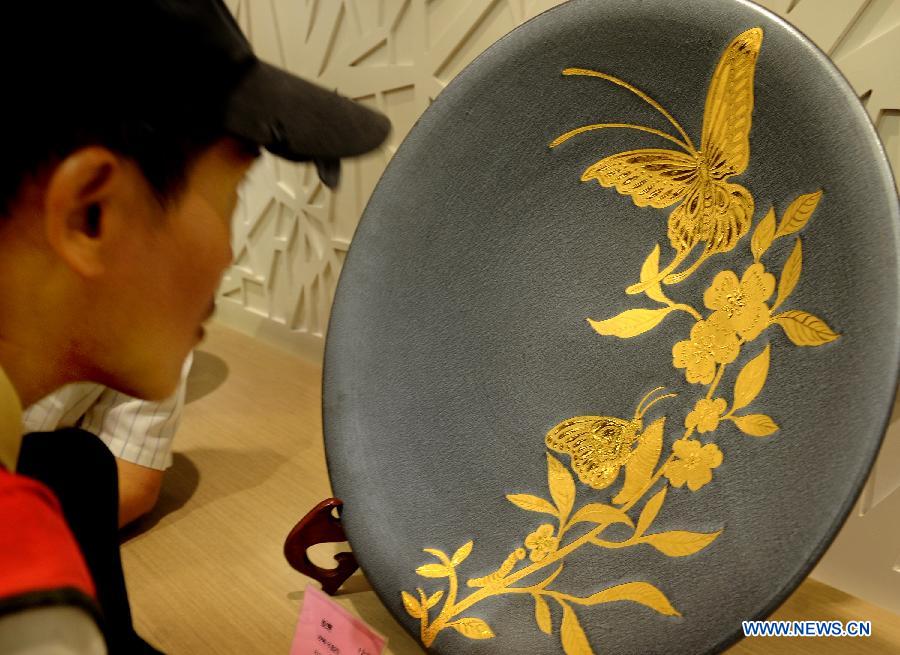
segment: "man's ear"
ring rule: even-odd
[[[110,226],[108,216],[116,190],[123,172],[123,160],[109,149],[93,146],[80,149],[70,154],[55,168],[47,182],[44,198],[44,224],[49,245],[77,273],[86,277],[94,277],[104,272],[103,248]]]

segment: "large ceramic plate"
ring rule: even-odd
[[[895,389],[898,366],[897,201],[888,165],[862,106],[826,57],[791,27],[750,3],[714,1],[609,2],[582,0],[559,7],[518,28],[469,66],[433,103],[398,151],[369,202],[343,270],[328,336],[324,393],[326,442],[333,489],[345,502],[344,524],[358,558],[387,607],[429,648],[442,653],[703,653],[722,649],[740,635],[741,620],[765,617],[803,579],[838,530],[855,499],[877,452]]]

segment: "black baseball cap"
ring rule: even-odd
[[[46,113],[46,120],[53,121],[53,112],[81,112],[95,117],[97,111],[141,120],[149,116],[155,124],[197,119],[230,135],[246,140],[290,161],[314,161],[326,182],[334,182],[338,159],[362,154],[379,146],[390,131],[389,119],[372,109],[258,59],[226,5],[220,0],[52,0],[43,3],[31,2],[17,3],[6,22],[7,39],[0,49],[7,84],[27,97],[6,100],[28,104],[28,110]]]

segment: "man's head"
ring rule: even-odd
[[[25,185],[15,207],[0,226],[0,251],[5,255],[0,270],[29,293],[4,314],[12,321],[19,319],[44,333],[42,340],[59,360],[53,363],[76,378],[89,378],[141,397],[162,398],[172,391],[185,356],[200,341],[200,324],[208,318],[220,276],[231,260],[230,218],[237,201],[236,188],[257,153],[245,143],[225,136],[198,153],[189,163],[179,187],[163,201],[135,161],[101,145],[85,146],[69,153],[38,180]],[[27,304],[48,313],[46,317],[18,313]]]
[[[380,144],[390,127],[384,117],[257,60],[220,0],[96,0],[82,3],[64,3],[50,16],[40,16],[30,6],[15,8],[8,24],[17,23],[25,40],[0,46],[0,65],[12,102],[4,102],[0,114],[5,130],[0,178],[0,279],[0,313],[0,360],[16,382],[16,354],[46,343],[47,364],[65,373],[65,379],[92,379],[141,397],[158,398],[169,393],[177,380],[181,362],[199,338],[200,323],[208,317],[221,273],[231,260],[229,224],[239,182],[262,147],[295,161],[314,160],[322,171],[334,171],[338,158],[361,153]]]

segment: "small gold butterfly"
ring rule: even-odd
[[[752,28],[738,35],[726,48],[715,70],[707,93],[703,121],[701,147],[697,149],[683,128],[661,105],[632,85],[608,74],[585,69],[570,68],[563,71],[564,75],[582,75],[602,78],[624,87],[658,110],[679,132],[681,139],[659,130],[639,125],[613,123],[584,126],[563,134],[549,145],[554,147],[582,132],[607,128],[628,128],[656,134],[678,145],[682,151],[654,148],[627,151],[604,158],[587,168],[581,176],[582,181],[596,180],[603,187],[615,187],[620,194],[630,196],[637,207],[663,208],[679,203],[668,217],[668,237],[676,253],[671,263],[662,270],[656,278],[628,287],[627,293],[638,293],[661,280],[667,284],[674,284],[686,278],[710,255],[729,251],[748,230],[754,209],[753,197],[744,186],[728,182],[728,178],[745,172],[749,161],[749,136],[753,103],[753,78],[763,36],[762,28]],[[697,244],[705,242],[705,250],[689,268],[678,273],[672,273]]]
[[[614,482],[620,469],[628,460],[632,453],[631,445],[638,438],[643,426],[642,417],[651,406],[659,401],[677,394],[668,394],[660,396],[643,406],[649,397],[665,387],[657,387],[645,395],[638,404],[634,417],[630,420],[601,416],[577,416],[561,422],[547,433],[545,441],[547,446],[557,452],[570,455],[573,469],[583,483],[595,489],[604,489]]]

